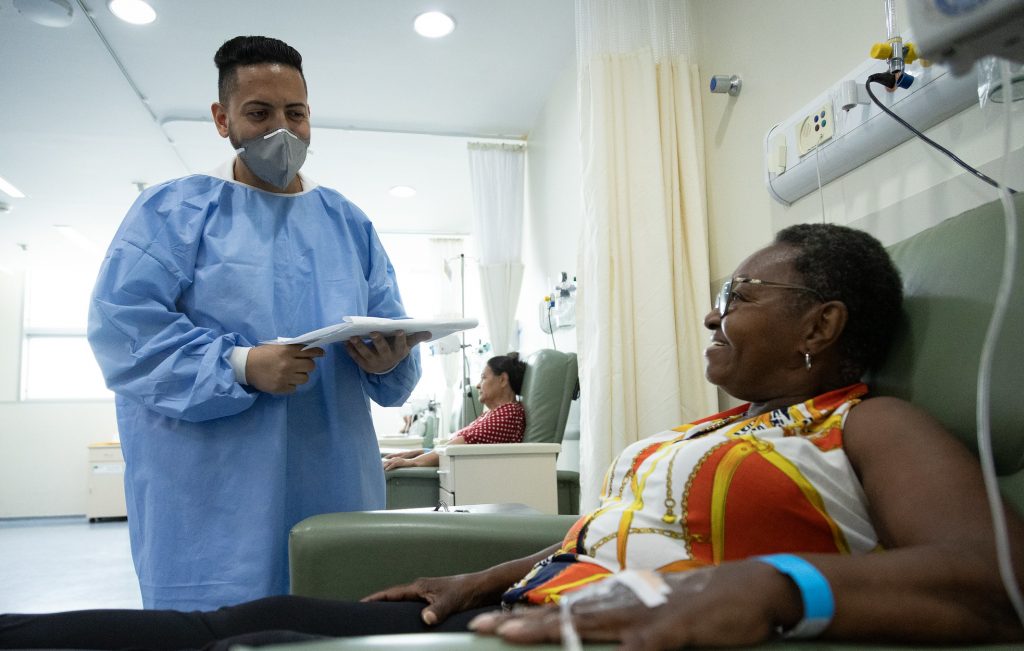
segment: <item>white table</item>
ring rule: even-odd
[[[532,507],[543,513],[558,514],[556,458],[561,445],[553,443],[513,443],[503,444],[452,445],[434,449],[439,454],[439,500],[447,505],[519,503]]]

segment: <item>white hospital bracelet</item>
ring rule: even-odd
[[[753,557],[753,559],[770,565],[791,579],[796,585],[800,593],[803,606],[803,618],[792,628],[782,633],[785,638],[812,638],[818,636],[830,625],[835,613],[835,603],[831,588],[826,578],[813,564],[798,556],[791,554],[775,554]]]

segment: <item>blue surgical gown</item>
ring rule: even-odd
[[[209,609],[288,591],[287,538],[290,528],[302,519],[318,513],[385,508],[385,484],[368,400],[389,407],[406,401],[421,375],[417,349],[386,375],[366,374],[353,362],[341,344],[329,345],[306,384],[289,396],[270,395],[237,383],[228,357],[234,346],[251,346],[279,336],[292,336],[338,322],[345,315],[405,317],[392,266],[367,216],[337,192],[319,186],[297,195],[274,194],[210,176],[194,175],[150,188],[140,195],[118,231],[103,262],[90,306],[88,337],[108,385],[115,392],[118,425],[126,463],[126,495],[132,551],[145,608]]]

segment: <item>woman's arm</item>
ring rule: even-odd
[[[478,572],[445,577],[421,578],[409,584],[392,587],[367,596],[361,601],[424,601],[428,604],[421,613],[422,620],[428,625],[438,624],[454,613],[491,604],[497,605],[503,592],[528,573],[537,562],[558,551],[561,543],[557,543],[530,556],[506,562]]]
[[[437,467],[439,464],[439,457],[437,452],[433,451],[426,451],[416,456],[410,458],[402,456],[388,456],[384,461],[384,471],[404,467]],[[447,442],[448,445],[459,444],[464,444],[465,440],[460,436],[457,436]]]
[[[879,540],[889,552],[858,558],[809,557],[831,581],[836,599],[836,616],[826,636],[848,639],[886,638],[895,640],[949,642],[1020,640],[1024,635],[998,574],[992,521],[978,460],[926,413],[899,399],[881,397],[864,401],[849,413],[845,434],[845,449],[862,482]],[[1016,512],[1006,512],[1012,549],[1024,550],[1024,525]],[[1018,553],[1014,559],[1017,578],[1024,577],[1024,558]]]

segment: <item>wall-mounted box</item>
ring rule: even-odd
[[[855,105],[849,110],[842,110],[842,104],[849,104],[848,82],[852,81],[862,88],[870,74],[887,71],[887,62],[870,59],[834,83],[790,117],[770,128],[764,137],[764,178],[769,193],[782,204],[789,205],[818,188],[818,175],[823,185],[868,162],[912,137],[912,133],[872,103]],[[873,84],[872,90],[882,103],[920,130],[924,131],[964,110],[978,100],[976,75],[954,76],[946,67],[935,65],[924,67],[917,63],[906,67],[916,79],[909,89],[886,90],[881,84]],[[814,131],[813,117],[821,118],[825,112],[826,123],[818,132]]]

